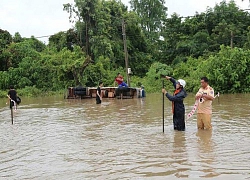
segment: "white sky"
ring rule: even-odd
[[[68,3],[73,3],[75,0],[0,0],[0,29],[6,30],[13,35],[18,31],[22,37],[30,37],[33,35],[37,37],[52,35],[60,31],[65,31],[74,26],[69,23],[68,16],[69,16],[67,12],[63,10],[63,4]],[[170,16],[174,12],[182,16],[194,15],[196,11],[197,12],[204,12],[208,6],[213,8],[215,4],[221,2],[221,0],[166,0],[166,5],[168,8],[168,13]],[[250,8],[248,0],[234,0],[241,9],[246,9]],[[49,38],[38,38],[43,42],[47,42]],[[129,0],[122,0],[123,3],[129,6]]]

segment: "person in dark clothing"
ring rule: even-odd
[[[173,120],[174,130],[183,131],[185,131],[185,107],[183,103],[184,98],[188,95],[187,94],[184,88],[186,84],[185,80],[179,79],[177,82],[174,78],[167,76],[166,75],[166,79],[170,80],[172,82],[175,89],[173,96],[168,93],[165,89],[162,89],[162,93],[164,93],[169,100],[172,101],[172,106]]]
[[[102,81],[101,83],[100,81],[98,88],[97,87],[96,100],[96,104],[101,104],[102,98],[101,93],[101,89],[103,85]]]
[[[13,108],[11,107],[16,106],[17,100],[17,94],[16,90],[15,90],[13,85],[11,85],[10,88],[9,92],[8,90],[8,95],[7,95],[9,99],[10,103],[10,108]]]

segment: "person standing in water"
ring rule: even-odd
[[[184,98],[188,95],[187,94],[184,88],[186,84],[186,83],[183,79],[179,79],[177,82],[174,78],[167,76],[165,78],[173,83],[175,90],[173,95],[170,95],[163,87],[162,91],[171,102],[172,100],[172,106],[173,120],[174,130],[183,131],[185,131],[185,107],[183,103]]]
[[[103,82],[99,82],[99,86],[97,87],[96,100],[96,104],[101,104],[102,100],[101,89],[103,86]]]
[[[10,89],[8,92],[7,96],[9,100],[10,105],[10,109],[12,109],[14,106],[16,109],[17,101],[17,94],[16,89],[15,91],[13,84],[12,86],[11,84]]]
[[[208,83],[209,81],[207,77],[202,77],[200,81],[201,86],[199,90],[196,95],[196,100],[198,100],[197,117],[197,128],[200,129],[204,129],[211,130],[212,128],[211,122],[212,110],[212,102],[214,98],[214,89],[211,87],[210,87]]]

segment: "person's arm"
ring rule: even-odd
[[[101,94],[99,96],[101,101],[102,99],[102,92],[100,88],[100,92]]]
[[[10,92],[9,90],[7,96],[9,100],[11,99],[10,96]]]
[[[7,105],[10,99],[9,95],[7,95],[8,99],[6,103],[6,105]]]
[[[123,81],[123,77],[119,77],[118,79],[119,81]]]
[[[165,76],[166,79],[171,81],[173,84],[174,88],[176,88],[176,80],[173,78],[169,76]]]
[[[162,89],[162,93],[164,93],[167,98],[171,101],[181,101],[185,98],[184,91],[182,91],[176,95],[174,96],[170,95],[165,89]]]
[[[168,80],[170,80],[171,77],[167,76],[164,77]]]
[[[200,99],[202,97],[203,93],[200,88],[199,90],[196,94],[195,99],[196,100]]]
[[[173,83],[174,88],[176,88],[176,85],[177,81],[173,78],[171,76],[169,80]]]
[[[166,97],[171,101],[177,102],[180,101],[184,101],[182,100],[186,97],[185,96],[183,91],[179,93],[174,96],[173,96],[168,93],[166,93]]]
[[[201,96],[205,99],[203,100],[209,100],[213,101],[214,99],[214,90],[212,89],[210,89],[208,94],[204,94]]]
[[[200,97],[204,98],[204,100],[214,100],[214,97],[213,97],[209,95],[204,94]]]
[[[169,80],[174,84],[176,84],[177,83],[175,79],[172,77],[171,76]]]

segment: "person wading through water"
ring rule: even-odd
[[[15,111],[17,107],[17,104],[19,104],[19,102],[17,102],[17,94],[16,89],[15,91],[13,84],[12,86],[11,84],[10,89],[8,92],[7,96],[9,100],[10,106],[10,110],[11,108],[12,110],[13,106]]]
[[[101,104],[102,100],[101,88],[103,87],[103,82],[100,82],[98,88],[97,86],[96,100],[96,104]]]
[[[214,99],[214,89],[210,86],[208,85],[209,81],[207,77],[202,77],[200,81],[201,85],[200,89],[199,90],[196,95],[196,100],[199,100],[198,106],[197,117],[197,128],[200,129],[204,129],[211,130],[212,128],[211,120],[212,114],[212,102]]]
[[[180,79],[177,81],[173,78],[168,76],[165,76],[166,79],[171,81],[172,82],[175,89],[173,96],[168,93],[163,87],[162,92],[163,93],[164,93],[169,100],[172,101],[172,106],[173,120],[174,130],[183,131],[185,131],[185,107],[183,103],[184,98],[188,95],[187,94],[184,88],[186,84],[186,83],[184,80]]]

